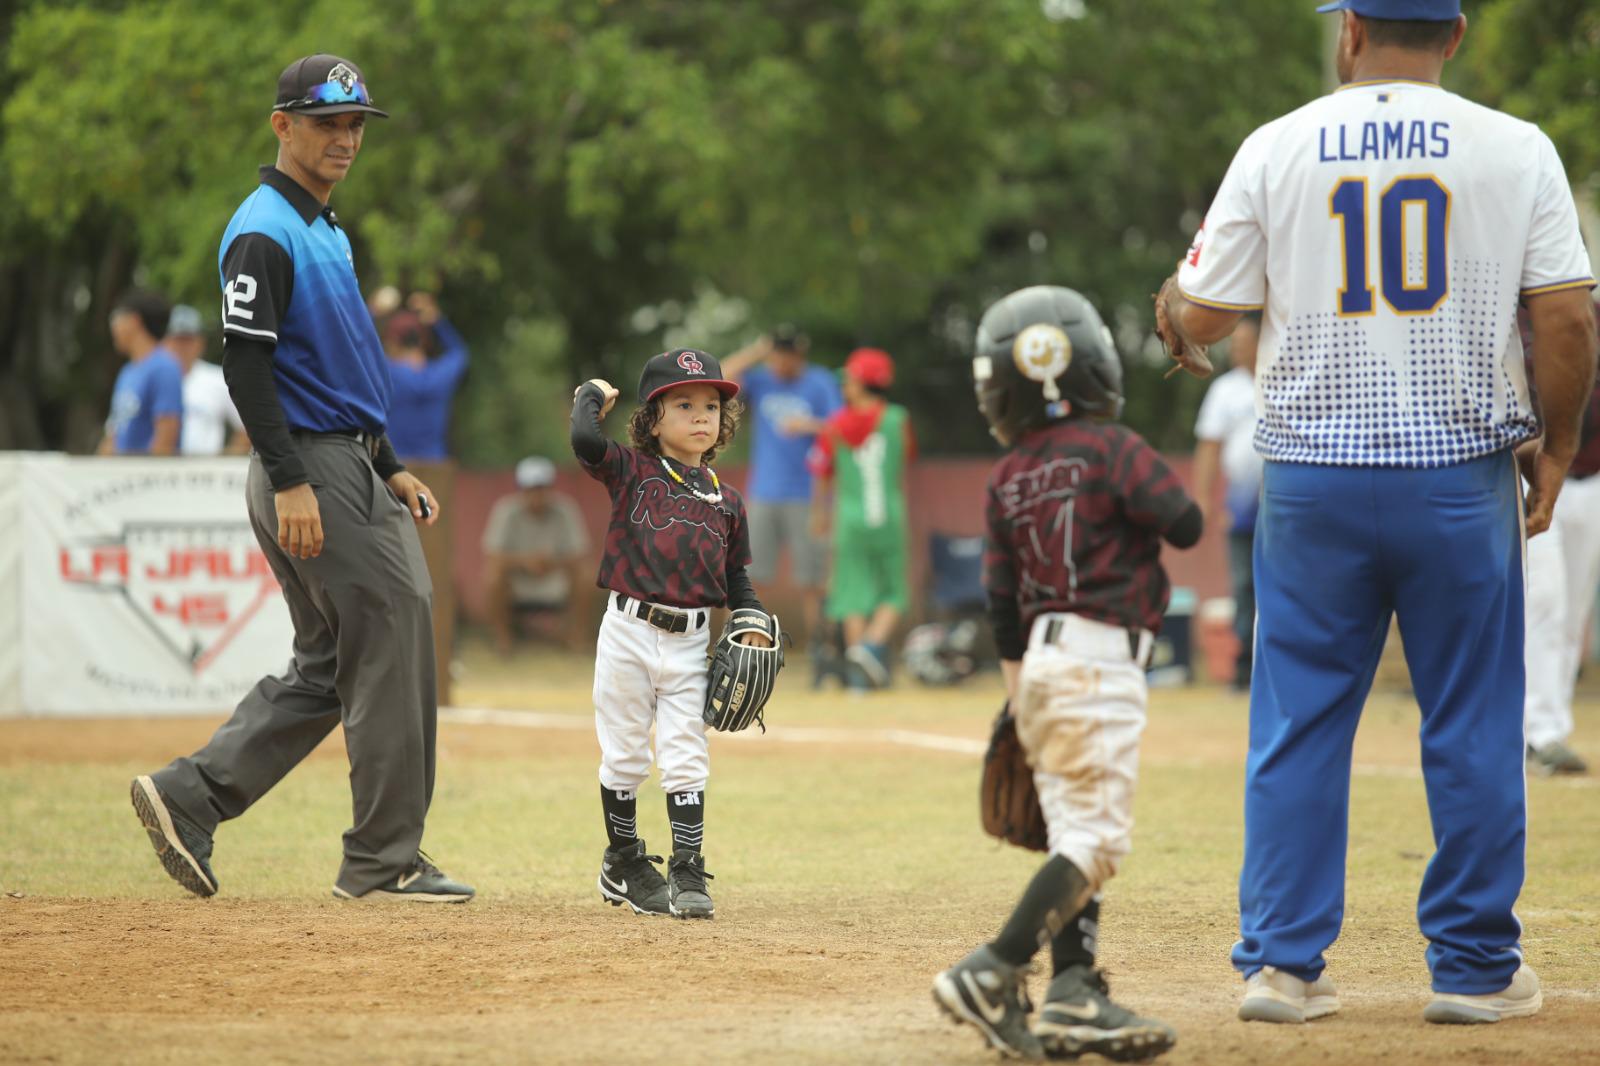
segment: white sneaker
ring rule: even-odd
[[[1477,995],[1437,993],[1422,1013],[1426,1022],[1448,1024],[1492,1023],[1507,1018],[1528,1016],[1537,1013],[1542,1005],[1542,992],[1539,979],[1531,967],[1525,964],[1519,967],[1506,988],[1496,993]]]
[[[1242,1020],[1276,1023],[1301,1023],[1336,1012],[1340,1006],[1335,985],[1325,975],[1312,982],[1304,981],[1268,965],[1248,978],[1237,1016]]]

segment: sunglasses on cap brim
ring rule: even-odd
[[[301,98],[290,102],[277,105],[276,110],[286,110],[330,104],[351,103],[372,106],[368,91],[363,81],[357,80],[348,91],[339,81],[324,82],[314,86]]]

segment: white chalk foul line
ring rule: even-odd
[[[903,729],[876,729],[773,726],[764,735],[757,729],[722,735],[728,739],[738,741],[769,739],[781,742],[808,744],[886,744],[966,755],[981,755],[988,746],[982,741]],[[532,729],[593,730],[592,720],[585,716],[495,708],[449,707],[440,709],[439,717],[442,722],[453,724],[506,726]]]
[[[787,743],[853,745],[881,744],[970,756],[980,756],[988,749],[985,741],[906,729],[881,729],[772,726],[764,735],[757,729],[721,735],[732,741],[770,740]],[[439,720],[453,724],[509,726],[518,728],[584,731],[593,730],[592,719],[580,715],[497,708],[449,707],[440,709]],[[1420,767],[1357,763],[1352,771],[1357,776],[1421,779]],[[1566,777],[1562,778],[1534,778],[1556,787],[1575,788],[1600,788],[1600,780],[1593,777]],[[1183,765],[1199,766],[1204,764],[1187,762]]]

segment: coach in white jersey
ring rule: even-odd
[[[1187,341],[1205,345],[1226,336],[1244,310],[1262,308],[1256,446],[1266,460],[1254,559],[1258,604],[1236,966],[1248,980],[1240,1016],[1248,1020],[1299,1022],[1339,1009],[1323,960],[1342,922],[1351,745],[1392,614],[1397,617],[1421,710],[1422,761],[1437,847],[1423,880],[1418,911],[1435,993],[1423,1016],[1433,1022],[1497,1021],[1538,1010],[1539,981],[1523,962],[1514,907],[1523,881],[1526,814],[1523,760],[1523,510],[1514,449],[1528,471],[1527,533],[1544,530],[1577,444],[1579,416],[1594,373],[1596,339],[1588,292],[1594,285],[1568,184],[1552,142],[1534,126],[1445,92],[1437,82],[1467,28],[1457,0],[1342,0],[1321,9],[1343,11],[1338,66],[1343,88],[1255,131],[1237,153],[1178,277],[1166,309]],[[1540,412],[1531,406],[1516,321],[1519,298],[1530,308]]]

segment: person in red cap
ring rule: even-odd
[[[906,578],[907,524],[904,485],[905,466],[915,454],[908,412],[885,399],[894,377],[893,359],[881,349],[859,348],[848,357],[843,374],[844,408],[829,419],[817,439],[808,462],[814,475],[812,526],[815,537],[828,537],[831,525],[834,565],[825,608],[829,619],[842,624],[853,689],[886,687],[890,681],[888,642],[909,601]]]

